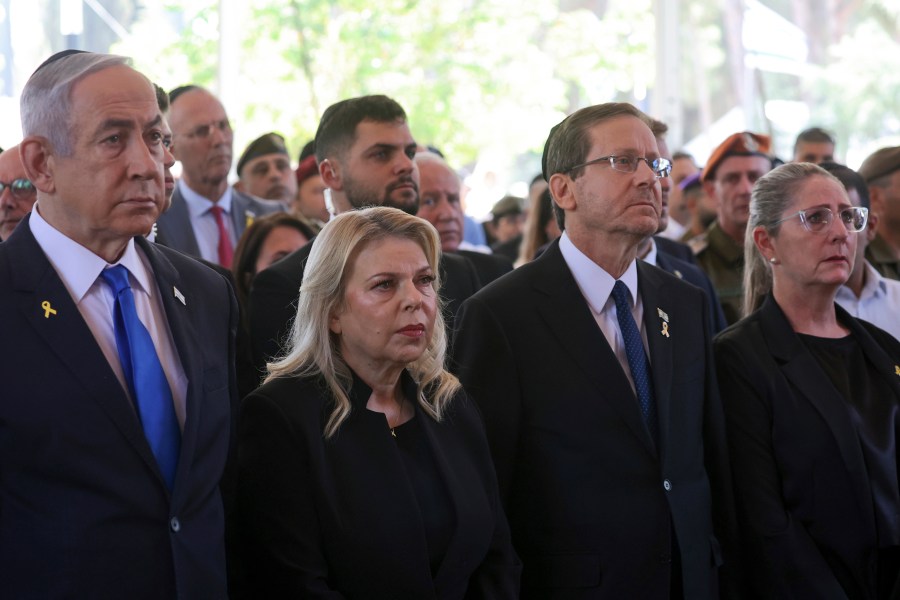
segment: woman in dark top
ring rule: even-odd
[[[270,365],[266,383],[244,400],[240,424],[238,506],[243,561],[250,598],[516,598],[521,567],[512,548],[481,420],[455,377],[443,369],[446,338],[437,295],[440,244],[437,232],[426,222],[395,209],[380,207],[341,214],[327,224],[316,240],[307,263],[288,355]]]
[[[719,380],[725,409],[736,494],[750,588],[758,598],[876,599],[897,597],[900,562],[900,490],[898,483],[897,434],[900,427],[900,342],[871,324],[855,319],[834,303],[836,292],[852,271],[858,233],[866,228],[867,209],[852,206],[840,181],[813,164],[785,164],[758,180],[752,192],[745,256],[745,317],[714,340]]]

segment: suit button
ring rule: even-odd
[[[178,533],[180,530],[180,522],[178,518],[173,516],[170,520],[170,530],[175,533]]]
[[[672,487],[671,483],[668,479],[664,479],[663,484],[664,489],[667,491],[671,491]]]

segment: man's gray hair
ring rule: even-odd
[[[71,120],[71,91],[74,84],[90,74],[112,67],[122,65],[130,66],[131,62],[129,58],[115,55],[95,53],[79,53],[63,57],[55,61],[38,68],[29,79],[25,86],[20,99],[21,122],[24,136],[41,136],[47,138],[55,152],[62,156],[69,156],[73,151],[74,132]]]

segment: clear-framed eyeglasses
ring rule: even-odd
[[[776,224],[798,217],[804,228],[813,233],[820,233],[828,230],[834,219],[834,213],[829,207],[816,207],[799,211],[783,218],[776,222]],[[849,233],[858,233],[864,230],[867,226],[869,210],[863,207],[847,207],[839,211],[840,221]]]
[[[632,173],[636,172],[640,163],[644,161],[655,175],[657,179],[670,176],[672,165],[668,159],[662,158],[652,159],[645,157],[609,155],[597,158],[574,166],[568,169],[565,173],[569,173],[583,167],[604,162],[608,162],[612,169],[624,173]]]

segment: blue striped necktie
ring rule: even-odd
[[[658,422],[649,361],[645,351],[640,333],[632,314],[627,286],[621,281],[617,280],[614,285],[612,293],[616,306],[617,318],[624,342],[628,361],[638,400],[644,421],[654,442],[658,441]]]
[[[116,343],[121,364],[130,393],[136,404],[145,435],[169,489],[173,487],[180,449],[181,435],[175,411],[171,390],[149,333],[137,315],[133,293],[129,281],[129,273],[124,266],[119,265],[103,270],[101,277],[115,295],[114,324]]]

